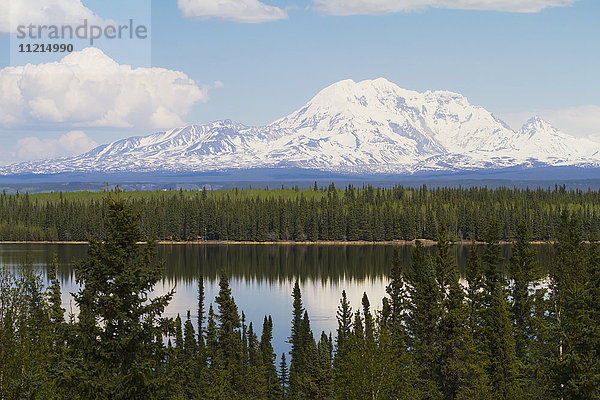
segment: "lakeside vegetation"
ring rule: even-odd
[[[583,239],[592,241],[600,238],[600,191],[567,190],[563,187],[542,189],[476,188],[410,188],[399,186],[387,189],[370,187],[337,189],[332,184],[327,187],[315,187],[311,189],[246,189],[187,191],[129,192],[122,195],[140,217],[141,239],[188,241],[247,241],[251,242],[306,241],[385,241],[422,239],[437,240],[437,221],[446,220],[451,240],[484,240],[489,218],[499,221],[499,239],[509,241],[515,238],[517,226],[523,221],[529,227],[533,241],[557,240],[561,212],[568,212],[581,221]],[[74,192],[68,193],[0,195],[0,241],[85,241],[103,237],[107,209],[102,192]]]
[[[438,243],[432,255],[418,242],[409,265],[402,265],[396,253],[382,310],[373,310],[366,294],[359,305],[350,305],[343,291],[337,314],[338,328],[334,338],[323,333],[314,337],[298,284],[294,285],[290,336],[291,352],[278,357],[273,353],[271,317],[263,318],[261,335],[233,299],[227,274],[221,273],[219,294],[207,308],[202,277],[198,281],[198,321],[193,325],[190,315],[170,320],[162,315],[173,294],[150,298],[148,294],[163,275],[163,263],[155,261],[156,245],[136,246],[143,233],[132,209],[135,202],[112,199],[106,204],[102,241],[91,241],[87,258],[76,265],[75,276],[82,287],[74,296],[80,315],[67,314],[61,307],[60,288],[55,265],[47,290],[40,278],[25,268],[21,276],[0,273],[0,394],[2,399],[134,399],[531,399],[600,399],[600,250],[598,245],[585,245],[579,216],[563,211],[558,215],[554,259],[547,275],[539,270],[526,223],[518,223],[512,254],[507,265],[507,278],[498,270],[501,263],[500,230],[494,218],[487,219],[482,257],[473,245],[466,271],[466,287],[459,282],[458,268],[449,248],[446,224],[442,220],[436,229]]]

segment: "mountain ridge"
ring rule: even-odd
[[[427,91],[422,93],[401,88],[383,78],[363,81],[343,80],[324,88],[300,109],[265,126],[251,127],[229,120],[222,120],[203,125],[190,125],[146,135],[127,138],[99,146],[81,155],[50,160],[23,162],[0,167],[0,175],[61,173],[68,172],[199,172],[259,168],[298,168],[350,173],[413,174],[420,171],[467,171],[536,165],[600,167],[600,144],[571,136],[558,130],[539,117],[530,118],[519,130],[514,130],[485,108],[470,104],[467,98],[457,93],[446,91]]]

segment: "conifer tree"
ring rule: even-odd
[[[245,313],[242,311],[241,317],[242,339],[242,370],[244,374],[248,373],[249,362],[250,354],[248,346],[249,346],[248,335],[248,329],[247,329]]]
[[[309,368],[310,352],[310,336],[312,336],[307,314],[302,304],[301,293],[298,281],[296,281],[292,292],[293,300],[293,315],[291,333],[289,340],[291,347],[290,355],[291,355],[289,378],[289,397],[293,399],[302,399],[309,398],[310,390],[310,372]],[[314,345],[314,339],[312,341]]]
[[[468,308],[468,323],[476,343],[482,343],[483,339],[482,326],[482,311],[484,307],[484,275],[478,250],[475,242],[473,239],[470,249],[469,256],[466,268],[467,292],[466,296]]]
[[[330,399],[332,395],[333,391],[332,362],[332,344],[325,332],[322,332],[320,339],[317,345],[314,371],[314,391],[312,394],[312,398],[317,399]]]
[[[487,366],[488,374],[493,393],[495,398],[504,399],[519,399],[524,397],[519,379],[518,361],[515,352],[515,344],[510,316],[504,290],[499,282],[495,282],[489,306],[485,313],[485,319],[486,345],[488,365]]]
[[[210,303],[207,321],[206,336],[206,346],[208,361],[210,366],[214,366],[218,364],[217,353],[217,348],[218,344],[217,339],[217,327],[216,318],[213,307],[212,303]]]
[[[178,357],[182,357],[184,355],[182,354],[184,345],[183,338],[182,321],[180,315],[178,314],[174,322],[175,330],[175,345],[174,347],[176,356]]]
[[[190,361],[194,358],[198,351],[194,328],[192,324],[191,319],[190,311],[188,310],[183,332],[184,336],[184,344],[183,342],[184,356],[186,361]]]
[[[528,377],[529,382],[524,382],[524,389],[532,387],[533,371],[533,365],[531,344],[535,339],[533,329],[533,298],[530,294],[530,287],[537,278],[538,271],[535,252],[529,242],[529,234],[526,225],[522,223],[517,227],[517,236],[513,246],[508,269],[509,276],[512,282],[509,295],[511,299],[510,310],[514,328],[515,346],[515,352],[522,369],[521,374]]]
[[[364,328],[364,358],[364,364],[363,366],[365,375],[364,380],[365,385],[363,389],[366,395],[370,398],[374,398],[378,388],[377,385],[377,377],[379,370],[378,365],[380,361],[375,336],[375,323],[373,315],[370,308],[370,302],[366,293],[363,293],[362,302],[362,309]]]
[[[220,289],[215,301],[218,307],[217,322],[217,357],[220,363],[228,377],[229,389],[236,392],[240,383],[239,377],[242,372],[242,344],[239,330],[241,326],[240,318],[237,307],[231,293],[228,275],[222,270],[219,285]]]
[[[552,364],[554,391],[556,395],[566,399],[593,398],[600,398],[600,362],[598,358],[598,351],[599,336],[597,327],[599,321],[597,299],[598,277],[597,266],[598,256],[590,254],[585,248],[581,234],[581,224],[576,218],[563,211],[558,233],[559,239],[556,245],[556,259],[557,267],[554,273],[556,282],[554,292],[556,327],[556,335],[559,345],[557,356]]]
[[[489,222],[483,259],[484,269],[484,280],[483,303],[484,309],[480,310],[481,317],[479,339],[482,340],[488,377],[494,396],[501,399],[513,399],[522,397],[521,387],[519,377],[519,366],[515,351],[515,345],[513,331],[505,289],[505,282],[499,271],[502,260],[500,253],[501,249],[498,243],[498,225],[495,219],[491,218]]]
[[[348,366],[345,370],[345,379],[341,381],[336,381],[336,398],[343,399],[358,399],[365,395],[365,389],[367,385],[367,373],[365,356],[365,340],[363,320],[361,316],[360,310],[357,310],[354,315],[353,327],[352,332],[347,344],[348,358]]]
[[[442,315],[440,321],[440,356],[439,360],[440,370],[440,388],[444,399],[453,400],[459,398],[484,398],[489,391],[486,383],[484,371],[477,354],[469,324],[469,308],[465,301],[465,292],[459,281],[458,267],[450,253],[445,223],[441,223],[438,229],[438,242],[436,258],[436,266],[438,285],[440,289],[442,298]]]
[[[287,390],[289,381],[288,376],[289,378],[289,372],[286,360],[285,353],[282,353],[279,368],[279,373],[280,391],[282,400],[287,398]]]
[[[243,382],[239,383],[245,387],[244,391],[249,397],[266,398],[268,388],[266,384],[265,375],[263,369],[263,359],[261,351],[259,347],[258,337],[254,331],[252,322],[249,323],[247,332],[248,340],[248,370]]]
[[[436,272],[430,257],[425,251],[421,242],[417,241],[412,260],[412,269],[409,281],[409,295],[412,301],[409,310],[407,323],[412,337],[412,344],[418,383],[418,389],[423,397],[433,399],[441,398],[440,385],[440,367],[438,363],[440,354],[439,331],[439,325],[441,314],[440,293],[436,278]]]
[[[78,369],[81,375],[75,377],[71,386],[78,387],[83,396],[101,396],[113,398],[140,398],[156,395],[154,388],[158,383],[153,380],[162,358],[160,351],[162,338],[158,321],[174,292],[147,300],[149,293],[161,278],[164,262],[154,263],[156,248],[152,241],[142,248],[136,245],[142,238],[137,219],[128,204],[121,200],[118,190],[108,198],[108,214],[106,222],[106,235],[103,241],[90,241],[87,259],[80,262],[75,269],[76,282],[83,287],[73,296],[80,311],[76,327],[77,343],[72,347],[83,363]]]
[[[457,268],[453,257],[450,252],[450,244],[448,240],[448,230],[445,221],[441,221],[438,226],[437,251],[435,261],[436,278],[441,296],[445,298],[448,294],[449,282],[453,276]]]
[[[338,308],[337,315],[338,327],[336,333],[336,350],[333,362],[333,375],[335,382],[336,397],[340,398],[345,389],[350,383],[349,371],[352,367],[349,357],[350,348],[350,343],[352,332],[352,309],[348,301],[345,290],[343,290]]]
[[[500,265],[503,261],[501,255],[501,249],[499,245],[499,239],[498,224],[495,218],[492,217],[488,222],[488,226],[485,241],[486,241],[484,254],[482,258],[487,296],[489,303],[491,294],[495,289],[496,282],[500,282],[502,287],[505,284],[499,271]]]
[[[336,339],[337,354],[341,356],[344,351],[344,347],[351,333],[352,325],[352,309],[349,303],[347,297],[346,292],[344,289],[342,292],[342,296],[340,300],[340,305],[338,306],[337,317],[338,325]]]
[[[390,276],[390,283],[386,288],[386,292],[390,298],[389,303],[391,311],[391,325],[397,329],[402,326],[403,315],[406,308],[406,289],[404,280],[402,274],[400,256],[398,248],[394,249],[392,266]]]
[[[266,388],[266,399],[278,399],[280,396],[280,386],[277,374],[277,369],[275,364],[276,358],[271,341],[273,337],[273,322],[270,315],[267,319],[266,315],[263,322],[263,328],[259,346],[262,357],[262,360],[264,372],[264,377]]]
[[[49,320],[51,332],[51,338],[52,344],[50,358],[50,373],[53,379],[58,382],[64,379],[64,371],[68,370],[69,366],[69,362],[67,358],[67,348],[72,330],[72,324],[68,324],[65,320],[65,309],[62,308],[61,289],[57,275],[58,261],[58,257],[55,253],[49,273],[50,284],[47,290],[47,294],[49,306]],[[59,383],[56,388],[57,393],[64,390]]]
[[[299,385],[299,392],[303,398],[311,399],[318,398],[320,391],[318,383],[319,375],[319,365],[311,362],[318,359],[318,350],[311,327],[308,311],[304,310],[303,320],[302,318],[300,341],[302,345],[302,350],[304,361],[304,371],[300,374]]]
[[[388,298],[384,298],[382,316],[380,323],[380,341],[383,347],[387,344],[386,350],[389,354],[390,361],[388,369],[389,375],[389,393],[397,394],[401,398],[409,398],[414,396],[414,389],[416,385],[416,371],[412,357],[408,350],[409,339],[406,327],[406,316],[409,302],[406,283],[402,271],[399,250],[395,247],[390,276],[390,282],[386,288]]]
[[[203,331],[204,317],[205,310],[204,307],[205,298],[204,285],[204,280],[202,274],[198,279],[198,298],[197,321],[197,336],[198,334],[197,342],[201,349],[204,343]]]

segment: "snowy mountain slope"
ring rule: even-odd
[[[550,159],[563,157],[565,158],[576,159],[580,157],[594,159],[600,159],[599,144],[587,139],[579,139],[561,132],[556,129],[552,125],[538,117],[534,117],[527,121],[518,132],[518,136],[514,146],[527,153],[536,154],[540,157],[544,156]]]
[[[520,165],[557,165],[600,166],[600,145],[594,142],[578,139],[557,130],[539,118],[530,119],[519,131],[514,131],[484,108],[472,105],[460,94],[444,91],[429,91],[422,93],[403,89],[381,78],[357,83],[351,80],[340,81],[324,89],[299,110],[264,127],[249,127],[227,120],[204,125],[193,125],[141,137],[133,137],[97,147],[89,152],[75,157],[15,164],[0,168],[0,175],[27,173],[45,174],[64,172],[148,172],[152,171],[193,172],[234,169],[294,167],[353,173],[413,173],[419,171],[453,171],[502,168]]]

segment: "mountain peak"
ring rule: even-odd
[[[375,79],[369,80],[355,81],[351,79],[347,79],[336,82],[327,87],[319,92],[314,98],[315,99],[328,95],[345,95],[366,94],[378,91],[391,91],[396,92],[402,95],[408,94],[409,95],[418,93],[400,87],[384,78],[380,77]]]
[[[533,137],[535,135],[543,135],[545,136],[550,135],[555,136],[570,137],[570,135],[565,134],[559,131],[552,125],[547,121],[536,115],[528,119],[523,125],[519,132],[521,135],[525,135],[529,137]]]
[[[397,103],[401,99],[415,99],[419,98],[425,101],[450,103],[448,102],[457,102],[464,106],[469,106],[468,99],[460,93],[444,90],[429,90],[423,93],[403,88],[385,78],[382,77],[370,80],[355,81],[351,79],[342,80],[334,83],[319,92],[309,103],[319,103],[323,102],[328,104],[343,103],[349,102],[354,103],[358,101],[361,105],[365,106],[369,98],[376,99],[380,103],[389,102]]]
[[[523,127],[534,126],[539,127],[543,127],[552,126],[549,122],[543,119],[540,116],[536,115],[530,118],[524,123]]]

